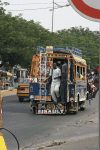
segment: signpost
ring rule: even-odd
[[[77,13],[81,15],[81,16],[85,18],[93,21],[100,22],[100,0],[68,0],[70,4]]]

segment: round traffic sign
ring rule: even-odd
[[[79,14],[87,19],[94,21],[100,22],[100,0],[68,0],[70,4]]]

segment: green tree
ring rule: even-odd
[[[58,45],[73,46],[77,48],[82,50],[82,55],[84,59],[86,59],[88,65],[90,65],[92,69],[93,68],[97,67],[99,64],[99,35],[98,37],[99,32],[93,32],[89,30],[89,28],[83,29],[85,28],[79,27],[73,27],[67,30],[68,29],[59,30],[56,32],[51,33],[49,30],[41,26],[39,22],[36,22],[36,23],[32,20],[28,21],[22,18],[22,16],[20,13],[18,16],[12,17],[12,13],[5,14],[5,11],[3,7],[3,4],[0,0],[1,9],[0,10],[0,54],[2,61],[2,65],[8,68],[18,64],[25,68],[30,68],[33,55],[36,53],[36,49],[38,45]],[[8,3],[4,3],[4,4],[8,5]]]

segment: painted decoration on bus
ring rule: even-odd
[[[69,90],[67,85],[68,92],[67,95],[67,102],[69,102]]]
[[[48,61],[46,64],[46,68],[45,66],[45,62],[42,62],[41,60],[41,69],[40,66],[40,62],[38,65],[38,76],[39,74],[39,77],[41,72],[41,77],[45,77],[45,68],[46,70],[46,75],[49,75],[50,73],[50,63]]]
[[[84,98],[85,94],[84,96],[84,90],[82,88],[81,93],[81,98]]]
[[[38,60],[38,59],[39,58],[34,55],[32,59],[31,70],[30,76],[32,77],[33,75],[36,79],[37,77],[37,72],[38,62],[37,64]]]
[[[70,101],[74,101],[74,97],[72,97],[71,96]]]
[[[69,84],[69,97],[70,101],[74,101],[75,99],[75,85]]]
[[[33,92],[33,86],[30,86],[30,92]]]
[[[59,104],[61,103],[57,104],[38,104],[38,106],[37,113],[40,114],[61,114],[65,113],[65,108],[64,104]]]

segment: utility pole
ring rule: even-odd
[[[51,11],[52,11],[52,33],[53,31],[53,23],[54,13],[54,9],[56,9],[66,7],[70,6],[70,4],[65,4],[67,5],[62,6],[56,3],[54,3],[54,0],[53,1],[53,9],[48,10]],[[54,4],[58,5],[57,6],[57,7],[54,8]]]
[[[53,1],[53,5],[52,16],[52,33],[53,31],[53,23],[54,11],[54,0]]]

